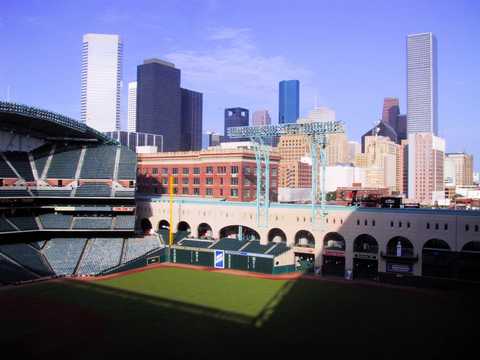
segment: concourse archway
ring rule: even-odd
[[[159,234],[162,238],[164,242],[164,243],[168,244],[169,240],[169,233],[170,225],[168,221],[166,220],[161,220],[158,225],[158,232]]]
[[[330,232],[325,235],[323,243],[323,255],[322,274],[325,275],[339,276],[343,277],[345,273],[345,250],[346,246],[344,237],[336,232]]]
[[[212,229],[210,225],[206,223],[202,223],[198,225],[197,232],[199,238],[211,239],[213,238],[213,234]]]
[[[459,254],[458,263],[457,265],[458,269],[458,276],[460,279],[469,280],[480,281],[480,241],[472,241],[465,244]]]
[[[449,245],[444,240],[438,239],[430,239],[424,245],[422,251],[422,276],[441,277],[452,277],[453,275],[454,255]]]
[[[294,243],[295,245],[295,250],[294,254],[295,258],[295,263],[296,271],[301,271],[306,273],[310,273],[314,271],[315,257],[314,253],[315,243],[315,239],[312,233],[306,230],[299,230],[295,235]]]
[[[414,251],[414,247],[411,241],[403,236],[397,236],[389,240],[387,244],[386,253],[382,255],[386,260],[386,272],[390,273],[403,274],[413,274],[413,267],[414,263],[418,261],[418,257]]]
[[[177,226],[177,231],[175,234],[175,241],[177,242],[183,239],[184,238],[189,237],[191,233],[191,229],[190,225],[186,222],[184,221],[180,221]]]
[[[286,235],[284,231],[278,228],[274,228],[270,230],[268,234],[268,241],[271,242],[278,243],[282,243],[286,244],[287,240]]]
[[[231,225],[223,228],[219,231],[220,238],[229,238],[241,240],[246,241],[256,240],[260,241],[260,236],[257,231],[253,229],[246,226],[238,225]]]
[[[145,218],[142,218],[140,222],[140,227],[141,229],[143,234],[150,234],[152,230],[152,225],[149,219]]]
[[[353,254],[353,274],[355,278],[360,278],[375,279],[378,275],[378,253],[379,249],[377,240],[372,236],[368,234],[361,234],[355,238],[353,246],[354,253]]]

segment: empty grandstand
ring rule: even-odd
[[[111,267],[118,266],[125,259],[131,260],[161,246],[158,239],[135,239],[135,210],[136,154],[97,131],[73,119],[51,112],[19,104],[0,102],[0,284],[36,279],[47,276],[96,274]]]

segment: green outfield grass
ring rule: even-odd
[[[315,281],[303,279],[289,281],[260,279],[186,269],[160,268],[112,279],[93,282],[65,281],[47,282],[0,291],[0,323],[2,328],[1,345],[16,349],[18,353],[40,358],[48,356],[85,359],[112,354],[156,354],[160,357],[173,353],[185,357],[206,357],[219,352],[224,359],[243,357],[258,351],[286,354],[286,349],[292,349],[302,358],[307,350],[316,352],[316,358],[327,351],[355,357],[367,355],[374,358],[439,358],[450,352],[458,356],[467,351],[477,335],[478,298],[470,294],[424,291],[403,288],[383,287],[343,282]]]

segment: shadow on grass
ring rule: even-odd
[[[138,356],[146,354],[173,355],[180,357],[203,357],[219,354],[228,359],[261,353],[285,354],[288,348],[303,354],[307,350],[320,354],[332,352],[340,356],[373,356],[385,358],[442,358],[449,354],[457,356],[470,350],[475,342],[478,311],[478,298],[456,294],[418,291],[352,284],[305,280],[301,279],[286,282],[254,318],[211,308],[138,293],[88,282],[65,280],[35,285],[16,289],[9,301],[6,292],[0,295],[2,328],[10,330],[0,341],[10,348],[16,348],[28,355],[77,358],[104,357],[111,355]],[[38,305],[30,310],[26,305],[33,301]]]

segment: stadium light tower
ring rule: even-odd
[[[248,138],[253,142],[255,151],[257,174],[257,197],[256,201],[257,213],[257,223],[259,227],[264,227],[268,226],[268,210],[270,205],[269,192],[270,169],[269,152],[269,148],[265,143],[266,138],[276,137],[282,135],[307,135],[310,139],[310,147],[312,162],[312,187],[311,196],[312,218],[312,225],[317,224],[318,208],[318,160],[317,149],[320,149],[320,163],[322,167],[322,176],[320,189],[321,197],[321,216],[326,216],[326,208],[325,173],[327,161],[326,156],[327,135],[337,133],[344,133],[344,128],[343,123],[338,121],[324,121],[326,122],[294,123],[258,126],[231,127],[227,130],[229,138]]]

